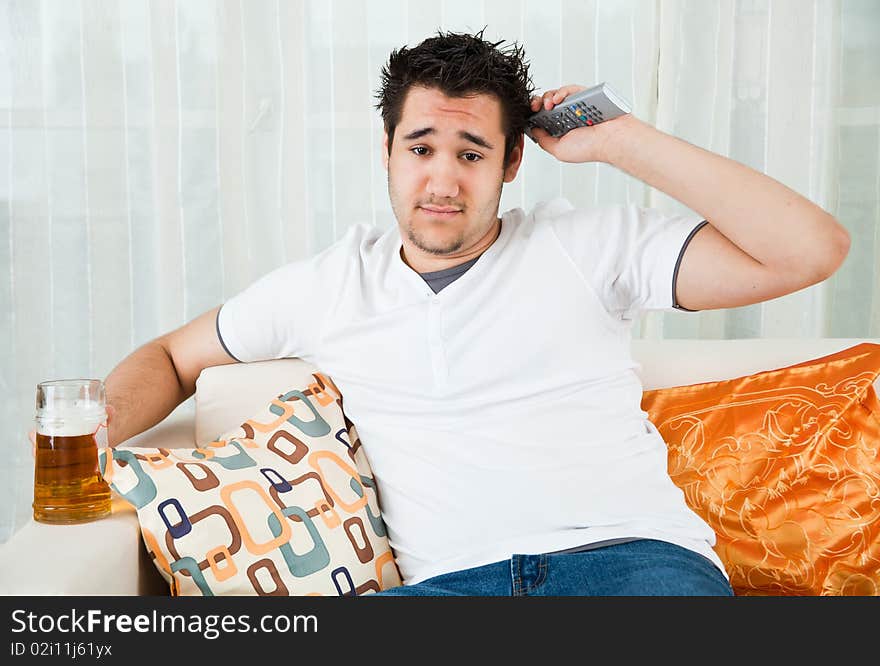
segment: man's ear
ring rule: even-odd
[[[388,148],[388,134],[386,130],[383,130],[382,155],[383,164],[386,171],[388,170],[389,153]]]
[[[508,183],[514,180],[522,161],[524,150],[524,134],[521,134],[515,146],[511,152],[509,163],[507,167],[505,168],[503,182]]]

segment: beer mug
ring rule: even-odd
[[[111,507],[111,490],[102,477],[98,465],[98,431],[107,424],[104,382],[96,379],[71,379],[41,382],[37,385],[36,400],[35,461],[33,515],[35,520],[46,523],[77,523],[97,519],[109,514]]]

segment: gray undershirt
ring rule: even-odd
[[[476,262],[480,256],[456,266],[438,271],[419,273],[435,294],[440,292],[444,288],[466,273]]]

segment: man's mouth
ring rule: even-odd
[[[420,210],[428,216],[443,219],[451,218],[462,212],[461,210],[453,207],[423,206],[419,206]]]

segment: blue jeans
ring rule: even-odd
[[[369,596],[733,596],[733,591],[723,573],[706,557],[677,545],[657,540],[640,539],[579,552],[561,552],[531,555],[515,554],[508,560],[436,576],[413,585],[395,587]]]

